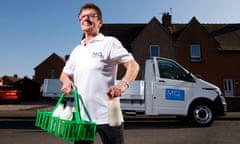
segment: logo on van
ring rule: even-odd
[[[168,100],[169,100],[184,101],[185,97],[184,90],[175,89],[171,89],[167,88],[165,91],[165,99]]]

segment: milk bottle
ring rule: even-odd
[[[120,107],[120,102],[118,98],[110,98],[108,104],[108,121],[110,126],[115,127],[120,126],[122,121],[122,113]]]

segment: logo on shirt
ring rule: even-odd
[[[103,53],[101,52],[93,52],[92,55],[92,57],[99,58],[103,58]]]

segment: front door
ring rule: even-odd
[[[157,76],[153,89],[153,113],[158,114],[182,114],[185,112],[188,101],[193,98],[191,98],[193,91],[192,86],[193,88],[193,82],[186,81],[187,77],[187,72],[174,62],[169,60],[163,59],[157,59],[157,62],[154,64],[159,66],[155,67]]]

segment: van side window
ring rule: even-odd
[[[160,78],[172,79],[177,80],[186,80],[187,74],[183,69],[173,62],[167,60],[163,60],[159,59],[158,62],[159,71],[160,75]]]

